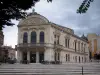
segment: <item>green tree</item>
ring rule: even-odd
[[[82,3],[77,11],[77,13],[81,13],[79,14],[83,13],[87,13],[86,12],[90,6],[90,3],[94,1],[95,0],[83,0],[83,2]]]
[[[27,16],[27,13],[25,13],[25,10],[27,10],[33,6],[35,6],[35,3],[41,0],[23,0],[25,1],[19,0],[0,0],[0,30],[2,30],[2,29],[5,25],[10,26],[14,25],[11,21],[11,19],[16,19],[17,20],[21,18],[25,18],[23,17]],[[53,0],[48,0],[46,1],[50,2]]]

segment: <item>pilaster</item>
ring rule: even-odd
[[[30,51],[27,51],[27,59],[30,63]]]
[[[36,63],[39,63],[39,51],[36,51]]]

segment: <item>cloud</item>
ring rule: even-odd
[[[44,16],[50,21],[60,25],[68,27],[72,29],[74,29],[75,34],[80,35],[82,35],[84,33],[85,35],[89,33],[95,33],[100,34],[100,29],[99,31],[100,25],[100,10],[99,8],[100,4],[100,0],[94,0],[93,4],[92,2],[91,5],[88,11],[86,12],[88,13],[82,14],[77,14],[76,11],[81,4],[83,0],[53,0],[53,2],[51,3],[46,2],[46,0],[39,0],[41,1],[37,3],[34,8],[35,8],[35,11]],[[5,44],[8,44],[13,45],[17,44],[17,26],[15,26],[13,27],[7,27],[4,29],[5,39]],[[29,10],[28,11],[28,12],[32,12],[32,9],[31,9]],[[17,24],[15,25],[17,25],[18,22],[14,22],[16,21],[13,22]]]
[[[14,20],[11,21],[14,23],[15,23],[15,25],[10,27],[11,26],[7,26],[3,29],[4,35],[4,45],[8,45],[13,47],[14,48],[17,43],[17,35],[18,31],[17,27],[18,21]]]

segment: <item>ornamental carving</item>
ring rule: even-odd
[[[70,39],[70,35],[68,34],[66,34],[65,37],[66,38]]]
[[[54,33],[55,34],[59,36],[61,33],[60,31],[56,29]]]

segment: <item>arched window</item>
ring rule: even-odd
[[[44,43],[44,32],[40,32],[40,43]]]
[[[35,31],[34,31],[32,32],[31,33],[31,43],[36,43],[36,37],[37,39],[36,35],[37,36]]]
[[[23,43],[27,43],[28,41],[28,35],[26,31],[23,35]]]

